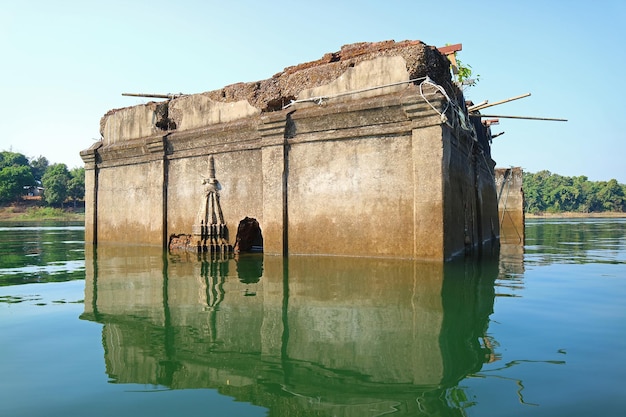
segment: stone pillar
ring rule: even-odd
[[[123,145],[104,146],[98,151],[97,172],[97,199],[95,207],[98,222],[95,227],[98,242],[159,245],[166,248],[167,242],[166,218],[167,186],[167,162],[165,156],[165,136],[158,135],[127,143]]]
[[[495,178],[498,200],[498,208],[500,227],[500,239],[503,244],[511,244],[516,243],[523,244],[524,240],[524,195],[522,186],[523,180],[523,173],[521,167],[514,167],[510,168],[496,168],[495,173]]]
[[[422,101],[405,104],[404,111],[413,122],[412,137],[414,217],[413,227],[414,233],[414,249],[413,253],[416,258],[435,260],[445,260],[444,245],[444,177],[443,173],[444,157],[443,129],[440,116],[433,111]],[[425,116],[424,112],[430,112],[432,117]]]
[[[444,152],[442,141],[442,129],[440,128],[414,129],[412,137],[413,143],[414,179],[414,241],[416,257],[443,260],[445,256],[444,251],[444,233],[443,180],[442,163],[433,161],[442,161]]]
[[[98,150],[102,145],[102,141],[98,141],[89,148],[79,153],[85,164],[85,194],[84,198],[85,206],[85,244],[97,244],[97,204],[98,182],[98,168],[97,164],[98,154]]]
[[[285,112],[275,112],[262,117],[259,129],[262,140],[262,166],[263,176],[262,180],[263,192],[263,222],[264,252],[273,255],[281,255],[286,253],[288,242],[287,230],[288,220],[287,182],[288,174],[288,166],[286,162],[288,158],[288,147],[285,137],[285,131],[287,119]]]
[[[161,194],[160,220],[161,240],[161,247],[165,249],[168,247],[168,239],[169,241],[167,216],[168,210],[168,198],[167,194],[169,178],[168,180],[169,160],[165,157],[167,145],[167,136],[156,136],[151,138],[147,142],[146,147],[154,160],[152,163],[157,165],[157,172],[160,167],[160,181],[161,189],[159,190]],[[159,183],[157,179],[157,184]]]

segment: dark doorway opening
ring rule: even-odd
[[[237,231],[236,240],[234,250],[235,253],[248,252],[258,253],[263,251],[263,238],[260,226],[257,220],[253,218],[246,217],[240,221]]]

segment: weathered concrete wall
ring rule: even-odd
[[[207,177],[209,155],[214,158],[224,216],[230,230],[232,245],[237,225],[245,216],[257,219],[263,232],[265,253],[321,254],[398,257],[443,260],[464,252],[472,252],[498,235],[493,168],[487,142],[476,137],[490,134],[480,126],[478,131],[467,123],[462,95],[451,82],[447,60],[435,48],[416,42],[349,45],[319,61],[289,68],[270,79],[255,83],[237,84],[215,91],[109,112],[101,122],[103,142],[81,153],[86,164],[87,204],[86,238],[88,242],[128,242],[166,246],[171,234],[190,233],[205,194],[200,180]]]

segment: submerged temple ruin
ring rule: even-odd
[[[163,246],[184,245],[200,250],[228,250],[237,243],[237,231],[242,222],[253,222],[258,233],[252,237],[266,254],[302,254],[408,258],[444,261],[461,254],[476,254],[499,239],[499,225],[494,166],[490,151],[490,130],[476,118],[469,118],[463,94],[451,77],[449,59],[435,47],[416,41],[350,44],[315,61],[287,68],[267,80],[230,85],[218,90],[197,94],[168,96],[166,100],[109,111],[101,120],[102,139],[81,153],[86,168],[86,242],[91,243],[125,243]]]

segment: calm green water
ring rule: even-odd
[[[215,261],[191,255],[171,255],[149,248],[104,246],[84,248],[82,226],[63,224],[21,227],[0,225],[0,416],[381,416],[622,416],[626,407],[626,219],[528,221],[526,228],[526,245],[505,245],[494,259],[445,265],[393,260],[293,257],[288,259],[259,255]]]

